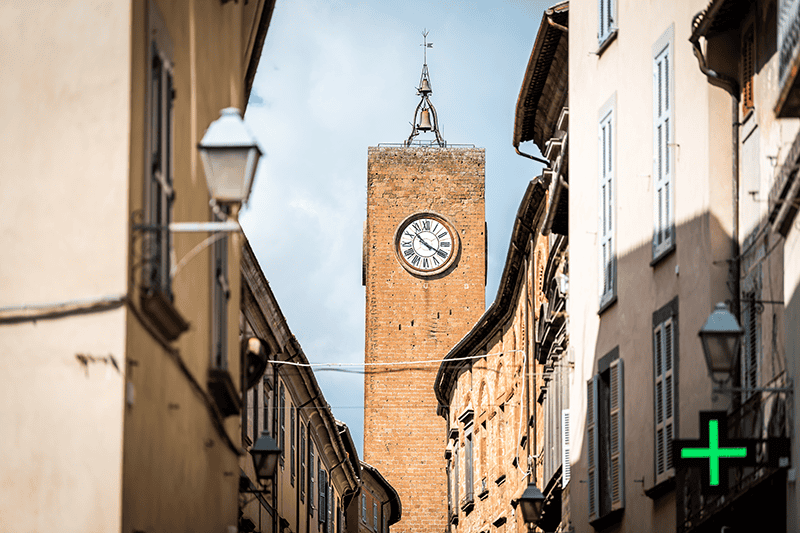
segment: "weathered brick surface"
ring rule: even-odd
[[[485,310],[485,202],[484,191],[485,153],[483,149],[443,148],[398,148],[376,147],[368,151],[368,210],[365,237],[366,329],[365,362],[396,363],[410,361],[438,361],[468,331]],[[379,470],[400,494],[403,508],[402,520],[391,530],[406,533],[441,533],[446,527],[447,487],[442,453],[445,445],[446,422],[437,415],[433,383],[439,367],[438,363],[367,368],[364,395],[364,459]],[[435,212],[447,218],[459,234],[461,246],[460,255],[448,272],[432,277],[414,276],[402,267],[394,251],[395,232],[405,217],[421,211]]]

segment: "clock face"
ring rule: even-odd
[[[448,223],[440,216],[430,213],[421,213],[410,217],[403,222],[398,229],[396,240],[396,251],[405,268],[413,272],[423,274],[433,274],[438,273],[449,267],[457,252],[457,236]]]

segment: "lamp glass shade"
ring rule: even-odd
[[[724,303],[719,303],[708,318],[699,334],[709,374],[726,373],[730,374],[735,367],[741,342],[742,330],[735,318]]]
[[[218,203],[246,203],[249,196],[258,162],[262,153],[255,138],[246,127],[237,108],[227,108],[222,111],[221,117],[210,125],[198,146],[205,173],[210,195]]]
[[[524,522],[528,524],[535,524],[540,519],[545,498],[539,489],[533,483],[529,483],[518,502]]]
[[[250,451],[253,460],[256,476],[259,480],[263,480],[271,478],[275,471],[278,459],[282,451],[273,438],[267,432],[262,432],[261,436],[257,439]]]

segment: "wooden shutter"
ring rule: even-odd
[[[599,179],[600,183],[599,197],[600,255],[599,259],[601,267],[600,282],[601,306],[613,296],[615,287],[615,265],[614,218],[615,208],[613,143],[614,137],[614,111],[610,110],[601,120],[599,126],[599,147],[600,157],[599,164],[600,168]]]
[[[598,46],[601,46],[611,35],[615,28],[614,18],[615,16],[615,0],[598,0]]]
[[[465,435],[465,496],[468,502],[473,499],[473,486],[474,482],[473,467],[473,434],[471,431]]]
[[[759,352],[760,338],[758,324],[758,318],[754,303],[756,295],[754,291],[744,295],[743,302],[745,303],[743,311],[744,334],[741,361],[741,385],[744,390],[743,395],[744,399],[750,398],[753,394],[752,389],[758,387],[759,381]]]
[[[319,522],[324,522],[326,518],[327,514],[327,474],[318,462],[318,484],[319,496],[318,519]]]
[[[563,409],[561,412],[561,451],[562,473],[562,488],[566,486],[569,482],[571,477],[570,450],[570,422],[569,409]]]
[[[314,487],[315,467],[314,446],[311,437],[311,425],[309,424],[307,435],[308,440],[307,445],[308,459],[307,470],[308,510],[309,514],[313,514],[314,504]]]
[[[306,459],[305,454],[305,426],[300,422],[300,439],[299,458],[300,468],[299,475],[300,499],[302,503],[304,501],[305,487],[306,482],[305,475],[305,463]]]
[[[672,112],[673,102],[671,82],[672,72],[671,45],[669,41],[654,57],[653,68],[653,91],[653,117],[654,193],[654,222],[653,255],[657,256],[673,244],[673,225],[674,221],[672,200],[673,192],[671,152],[672,136]]]
[[[654,360],[655,388],[654,392],[655,402],[655,458],[656,482],[658,483],[674,475],[671,450],[671,443],[674,437],[675,394],[674,371],[674,329],[673,318],[668,319],[657,325],[654,331]]]
[[[598,518],[600,510],[599,508],[598,473],[598,461],[600,461],[598,435],[598,382],[599,378],[596,374],[587,383],[587,430],[588,488],[589,520],[592,521]]]
[[[754,108],[754,70],[755,52],[754,25],[750,25],[744,32],[742,37],[741,64],[742,73],[741,92],[742,115],[746,114],[749,110]]]
[[[292,486],[294,486],[295,480],[296,435],[296,431],[295,410],[294,406],[290,406],[290,481]]]
[[[623,374],[623,366],[621,358],[611,363],[609,370],[610,374],[610,403],[609,407],[610,431],[610,466],[609,471],[610,477],[611,511],[624,507],[624,424],[623,407],[624,403]]]
[[[457,442],[454,451],[454,483],[453,487],[454,497],[454,510],[456,514],[458,514],[459,498],[459,452],[458,454],[459,447]]]
[[[278,416],[279,418],[279,445],[281,450],[280,459],[281,466],[285,465],[284,464],[285,452],[284,454],[285,446],[285,390],[283,382],[280,383],[279,410]]]

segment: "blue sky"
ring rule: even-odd
[[[528,182],[542,171],[539,164],[516,154],[511,143],[516,102],[542,13],[551,3],[524,0],[458,1],[445,0],[365,1],[278,0],[263,51],[245,119],[265,150],[249,205],[239,218],[291,329],[311,362],[363,363],[365,293],[360,281],[362,225],[366,215],[366,148],[385,142],[398,143],[407,139],[418,98],[415,89],[422,67],[422,29],[429,30],[428,62],[435,105],[444,139],[450,143],[467,143],[486,148],[486,215],[489,231],[487,306],[494,300],[508,245],[515,212]],[[355,372],[318,371],[316,375],[335,417],[347,423],[361,453],[363,438],[363,377]],[[538,150],[529,143],[522,150],[537,154]]]

